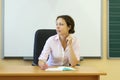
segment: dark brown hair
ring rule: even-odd
[[[74,33],[75,32],[74,28],[75,24],[73,18],[71,16],[67,15],[61,15],[56,18],[57,21],[59,17],[60,18],[64,19],[68,27],[70,27],[69,33]]]

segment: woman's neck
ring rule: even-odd
[[[59,37],[62,42],[67,40],[65,39],[69,36],[67,35],[60,35]]]
[[[66,37],[64,36],[60,36],[60,39],[62,42],[66,40]]]
[[[62,46],[64,49],[65,50],[67,46],[67,42],[66,39],[68,36],[69,35],[65,35],[63,36],[61,35],[59,36]]]

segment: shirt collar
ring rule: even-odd
[[[59,35],[57,33],[55,36],[55,40],[59,40]],[[74,37],[70,34],[72,37],[74,41]]]
[[[59,35],[57,33],[55,36],[55,40],[59,40]]]

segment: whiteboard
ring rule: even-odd
[[[75,31],[76,31],[74,35],[79,39],[80,43],[80,52],[81,56],[86,57],[101,57],[101,13],[101,0],[2,0],[4,4],[4,26],[3,24],[4,32],[3,34],[4,38],[4,46],[3,44],[4,50],[4,57],[33,57],[33,53],[34,39],[35,31],[39,29],[55,29],[56,19],[57,16],[60,15],[70,15],[75,21]]]

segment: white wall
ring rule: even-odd
[[[4,57],[32,57],[33,55],[33,50],[34,36],[35,32],[37,29],[50,28],[55,28],[55,20],[58,15],[61,15],[66,14],[72,16],[75,21],[76,25],[75,27],[76,31],[75,35],[79,38],[80,42],[80,50],[81,56],[94,57],[100,57],[101,55],[101,0],[3,0],[4,2],[4,36]]]

